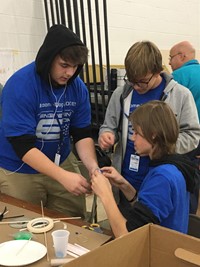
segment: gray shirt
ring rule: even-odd
[[[175,114],[180,127],[180,131],[176,146],[176,152],[183,154],[195,149],[198,145],[200,138],[200,129],[197,111],[194,99],[189,89],[179,84],[174,80],[173,80],[172,76],[164,72],[160,75],[166,80],[166,86],[164,90],[163,100],[170,105]],[[110,100],[107,108],[104,122],[100,129],[99,135],[104,132],[108,131],[113,133],[115,136],[115,144],[116,142],[113,158],[113,164],[120,173],[123,159],[125,152],[127,140],[128,123],[128,119],[124,114],[128,114],[129,112],[133,89],[126,85],[123,87],[119,87],[115,89]],[[122,130],[120,131],[119,129],[120,127]],[[123,96],[121,99],[121,94]],[[121,125],[119,127],[119,122]],[[120,120],[121,113],[122,115]]]

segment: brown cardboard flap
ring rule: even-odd
[[[151,236],[150,241],[151,256],[150,261],[150,267],[156,267],[160,266],[165,267],[191,267],[195,265],[185,261],[180,259],[175,256],[175,250],[178,248],[182,248],[188,251],[193,251],[197,254],[200,254],[200,239],[191,236],[166,228],[156,225],[150,225],[150,232]]]
[[[127,267],[133,266],[136,267],[141,267],[148,266],[149,258],[149,226],[147,226],[134,230],[134,234],[128,234],[114,240],[78,258],[77,258],[70,262],[63,266],[70,267],[101,267],[122,267],[120,266]]]
[[[175,256],[178,258],[188,262],[194,264],[198,266],[200,266],[200,254],[197,254],[187,250],[181,248],[177,248],[175,251]]]
[[[157,225],[150,224],[139,228],[98,248],[64,265],[67,267],[103,267],[154,267],[189,267],[200,266],[200,239],[165,228]],[[177,248],[181,248],[188,252],[192,251],[191,255],[191,259],[188,257],[184,258],[175,256],[175,252]]]

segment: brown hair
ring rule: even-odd
[[[153,149],[152,158],[154,159],[158,159],[165,155],[175,153],[175,148],[179,133],[179,127],[175,116],[172,110],[169,105],[162,101],[155,100],[144,104],[138,107],[130,116],[130,120],[134,128],[137,132],[139,126],[140,127],[143,135],[146,140],[152,145]]]
[[[130,47],[125,58],[125,66],[127,77],[130,82],[133,82],[145,77],[148,73],[156,74],[160,73],[163,69],[162,64],[162,56],[160,51],[155,44],[149,41],[140,41],[142,42],[137,42]]]
[[[87,47],[83,46],[77,46],[79,45],[75,46],[70,46],[60,51],[59,56],[65,61],[69,61],[76,65],[83,65],[87,62],[88,56],[88,51]]]

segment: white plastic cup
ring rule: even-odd
[[[67,249],[69,236],[70,232],[66,230],[57,230],[52,232],[53,243],[55,254],[57,258],[64,258],[67,254]]]

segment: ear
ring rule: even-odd
[[[180,54],[181,61],[185,61],[186,57],[185,53],[181,53],[183,54]]]

